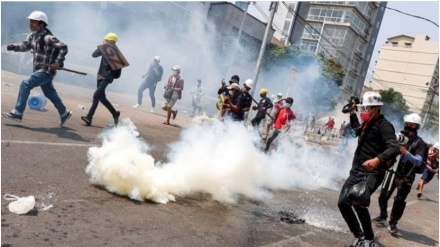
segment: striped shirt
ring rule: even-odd
[[[26,39],[20,43],[14,44],[16,47],[15,52],[24,52],[31,51],[33,54],[33,71],[46,71],[54,77],[57,71],[47,66],[43,66],[38,64],[49,64],[57,63],[59,67],[63,67],[63,62],[68,51],[67,45],[58,40],[55,36],[51,35],[47,29],[43,29],[35,34],[28,35]],[[40,40],[44,35],[44,47],[40,47]]]

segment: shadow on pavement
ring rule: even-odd
[[[63,126],[64,127],[46,128],[33,128],[21,125],[11,124],[4,124],[7,126],[20,128],[29,130],[34,131],[42,132],[57,135],[57,137],[84,142],[90,142],[90,141],[83,138],[79,135],[70,131],[74,130],[73,129]]]
[[[421,234],[413,232],[406,231],[401,229],[399,229],[399,235],[391,235],[397,238],[401,238],[418,244],[422,244],[428,246],[436,246],[438,243],[438,241],[436,240]]]
[[[423,196],[418,200],[422,201],[426,201],[429,202],[438,203],[438,200],[434,200],[424,196]]]

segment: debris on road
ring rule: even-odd
[[[280,220],[287,223],[292,224],[301,224],[305,223],[305,219],[300,218],[296,215],[292,213],[284,211],[281,211],[279,212],[280,216]]]

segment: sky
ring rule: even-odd
[[[430,36],[432,40],[439,40],[439,28],[432,23],[421,19],[405,15],[390,9],[387,9],[383,18],[382,24],[376,41],[375,49],[372,55],[368,72],[366,78],[365,85],[369,86],[369,79],[371,78],[380,48],[384,45],[387,38],[402,34],[413,36],[421,34]],[[389,1],[387,7],[399,10],[409,14],[426,18],[438,24],[439,22],[439,1]],[[260,14],[255,6],[250,4],[248,12],[252,15],[264,22],[268,21]],[[269,14],[269,8],[270,2],[262,1],[257,3]]]

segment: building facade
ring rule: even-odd
[[[316,55],[322,55],[327,58],[332,57],[344,67],[346,74],[341,89],[343,97],[348,97],[352,95],[360,95],[365,79],[385,10],[386,2],[355,2],[333,1],[319,1],[317,2],[309,2],[301,7],[299,4],[304,2],[284,2],[290,6],[290,11],[292,15],[286,13],[284,18],[284,11],[289,11],[286,5],[280,4],[282,15],[278,18],[277,22],[284,27],[282,33],[276,32],[275,36],[281,39],[290,34],[289,42],[293,45],[301,46],[300,48]],[[303,31],[299,33],[295,32],[295,28],[302,27]],[[290,31],[290,33],[284,31],[285,30]]]
[[[245,10],[229,2],[212,2],[208,12],[208,20],[215,26],[218,44],[218,48],[221,54],[224,54],[225,58],[229,60],[232,52],[234,54],[234,46],[244,16]],[[242,58],[246,57],[249,61],[256,61],[258,57],[259,51],[263,40],[266,27],[266,23],[262,22],[256,18],[249,14],[246,14],[245,20],[239,42],[241,49],[237,49],[235,56],[237,59],[234,60],[234,66],[240,66],[244,61],[237,58]],[[275,30],[271,27],[267,39],[267,43],[270,43]]]
[[[438,107],[438,87],[439,65],[439,42],[431,39],[425,35],[417,35],[413,37],[405,35],[398,35],[387,39],[380,51],[371,82],[371,87],[375,90],[385,90],[392,87],[395,91],[401,92],[410,110],[419,114],[431,107]]]

